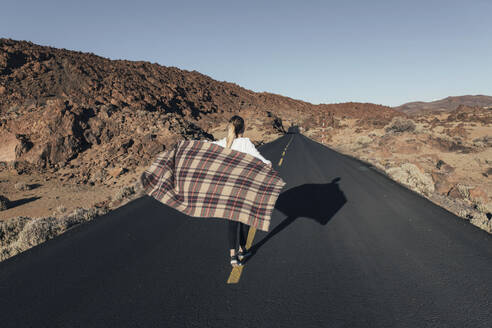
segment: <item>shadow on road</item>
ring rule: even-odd
[[[254,255],[265,243],[300,217],[313,219],[322,225],[326,225],[331,218],[343,207],[347,200],[344,194],[340,189],[338,183],[341,178],[334,178],[331,183],[323,184],[305,184],[290,189],[280,194],[275,206],[279,210],[288,216],[261,240],[252,246],[251,250]]]

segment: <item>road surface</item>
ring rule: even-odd
[[[243,268],[239,281],[234,284],[227,284],[231,271],[227,246],[227,226],[225,220],[188,217],[148,196],[141,197],[106,215],[79,226],[45,243],[0,263],[0,327],[347,327],[492,327],[492,239],[490,235],[392,181],[369,166],[335,152],[301,134],[290,133],[259,148],[287,182],[274,210],[270,233],[256,232],[253,242],[255,253]]]

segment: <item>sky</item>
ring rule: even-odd
[[[220,81],[232,82],[253,91],[274,93],[314,103],[366,102],[394,106],[413,101],[430,101],[452,96],[471,94],[492,95],[492,0],[455,1],[451,0],[398,0],[280,1],[232,0],[224,1],[206,0],[196,1],[182,0],[166,1],[150,0],[128,1],[17,0],[1,2],[0,11],[0,37],[29,41],[38,44],[93,53],[111,59],[143,60],[162,65],[198,71]]]

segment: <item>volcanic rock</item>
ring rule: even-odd
[[[443,195],[447,195],[453,186],[453,184],[448,181],[447,176],[446,174],[433,172],[431,175],[434,182],[435,187],[435,191]]]
[[[488,202],[488,197],[487,193],[481,188],[479,187],[476,187],[469,189],[469,193],[470,199],[481,201],[481,202],[486,203]]]
[[[116,178],[128,171],[126,168],[118,167],[116,168],[110,169],[108,172],[108,174],[115,178]]]
[[[8,198],[2,195],[0,195],[0,211],[5,210],[9,208],[10,202]]]
[[[7,131],[0,131],[0,161],[4,162],[8,162],[16,160],[16,151],[17,147],[22,143],[18,140],[14,134]]]

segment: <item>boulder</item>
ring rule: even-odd
[[[16,160],[16,150],[19,145],[20,147],[21,141],[17,139],[15,134],[3,130],[0,134],[0,140],[2,141],[0,144],[0,162],[8,162]]]
[[[22,134],[16,134],[16,139],[18,139],[20,143],[15,148],[16,158],[19,158],[33,147],[33,144],[26,135]]]
[[[33,148],[27,153],[22,156],[22,159],[39,167],[45,168],[46,167],[49,150],[48,146],[45,144],[34,144]]]
[[[0,211],[5,210],[9,208],[10,202],[8,198],[2,195],[0,195]]]
[[[110,169],[108,172],[108,174],[115,178],[116,178],[125,173],[126,171],[127,173],[127,169],[125,168],[119,167],[115,167],[117,168]]]
[[[453,186],[447,179],[447,178],[446,174],[433,172],[431,175],[434,182],[435,190],[438,193],[446,196]]]
[[[469,193],[470,199],[482,202],[483,203],[487,203],[488,201],[488,197],[487,193],[481,188],[479,187],[476,187],[469,189]]]
[[[469,188],[466,186],[462,184],[459,183],[454,185],[453,186],[449,191],[447,195],[448,196],[456,199],[460,199],[469,200]]]
[[[453,167],[446,163],[442,160],[438,160],[436,164],[436,168],[442,173],[446,173],[448,174],[454,172],[455,169]]]

